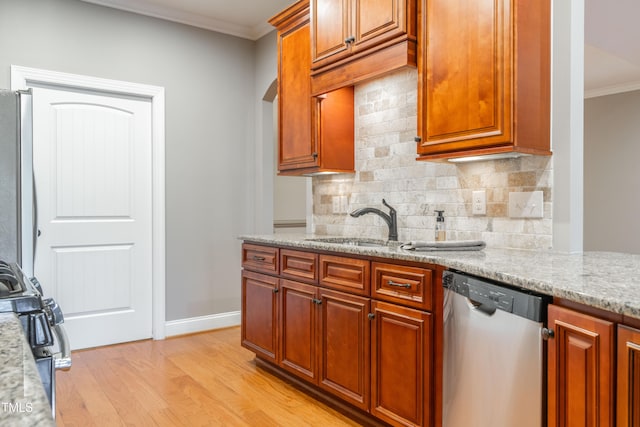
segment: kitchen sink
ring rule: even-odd
[[[373,247],[384,247],[388,246],[388,242],[383,240],[352,237],[327,237],[325,238],[313,238],[305,239],[308,241],[324,243],[337,244],[348,246]]]

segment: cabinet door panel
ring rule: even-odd
[[[366,411],[369,406],[370,331],[368,315],[370,308],[370,299],[328,290],[320,290],[321,310],[321,330],[319,348],[321,356],[319,379],[320,387],[340,397],[357,407]]]
[[[317,99],[314,124],[316,132],[315,137],[320,155],[319,162],[321,169],[345,172],[354,172],[354,89],[352,85],[328,93]]]
[[[312,18],[313,36],[312,52],[313,61],[319,61],[332,56],[338,57],[342,57],[349,54],[349,46],[345,41],[350,35],[350,0],[315,0],[311,2],[312,9],[311,12]]]
[[[431,379],[432,359],[431,355],[432,327],[432,314],[391,304],[373,301],[372,306],[374,317],[374,324],[372,332],[371,413],[391,424],[410,425],[428,425],[431,421]]]
[[[428,145],[458,141],[467,141],[465,145],[472,145],[471,139],[484,138],[476,143],[483,145],[511,141],[511,103],[501,101],[510,98],[511,88],[510,72],[511,68],[510,48],[511,44],[509,21],[510,13],[509,0],[434,0],[427,3],[427,26],[426,65],[428,70],[426,78],[426,123],[422,130],[422,145]]]
[[[313,383],[317,383],[317,367],[316,350],[317,328],[316,302],[317,288],[314,286],[292,281],[281,279],[280,316],[281,352],[280,366],[289,371]]]
[[[310,32],[308,20],[290,29],[279,33],[279,97],[278,101],[279,115],[279,171],[316,166],[317,151],[312,133],[312,110],[315,106],[311,96],[310,76],[311,56],[309,47],[310,39]]]
[[[554,337],[548,341],[548,427],[567,427],[581,425],[608,426],[613,425],[613,340],[614,332],[613,323],[557,306],[551,304],[548,311],[548,327],[554,331]]]
[[[618,377],[617,400],[617,427],[640,427],[640,331],[622,326],[618,326],[618,335],[617,367]]]
[[[242,274],[242,317],[241,344],[266,360],[276,363],[277,359],[278,338],[277,331],[277,304],[278,278],[244,270]]]
[[[370,41],[374,41],[378,43],[406,34],[406,24],[407,0],[353,0],[353,8],[354,24],[353,35],[355,39],[353,51],[357,50],[366,43]]]

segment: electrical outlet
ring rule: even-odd
[[[543,197],[543,191],[535,191],[531,192],[509,192],[509,217],[516,218],[543,218],[544,214]]]
[[[333,196],[332,199],[332,212],[333,214],[337,214],[340,213],[340,196]]]
[[[348,205],[348,197],[345,195],[341,195],[343,196],[339,196],[339,200],[340,212],[341,214],[345,214],[347,213]]]
[[[332,199],[332,213],[335,214],[342,214],[347,213],[348,207],[348,198],[345,194],[340,196],[333,196]]]
[[[473,191],[472,196],[472,211],[473,215],[486,215],[486,190],[476,190],[478,191]]]

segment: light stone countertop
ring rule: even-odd
[[[16,427],[36,427],[55,426],[50,406],[32,355],[30,347],[24,335],[21,323],[13,313],[0,313],[0,366],[0,425]]]
[[[317,238],[322,239],[332,236],[316,236],[300,234],[276,234],[272,235],[244,235],[239,237],[246,242],[286,246],[303,249],[312,249],[385,258],[392,260],[414,261],[436,264],[500,282],[591,306],[612,312],[640,319],[640,255],[609,252],[586,252],[579,254],[562,253],[550,251],[540,251],[486,248],[480,251],[433,251],[423,252],[403,250],[397,247],[373,247],[353,246],[308,240]]]

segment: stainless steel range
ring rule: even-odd
[[[62,325],[63,319],[62,312],[54,300],[43,296],[42,288],[34,276],[34,257],[37,240],[37,202],[33,179],[32,142],[32,95],[30,91],[14,91],[0,90],[0,261],[0,313],[15,313],[22,324],[25,336],[29,344],[55,417],[55,369],[67,369],[71,366],[70,347]]]
[[[25,335],[33,354],[43,385],[52,408],[52,413],[55,418],[55,370],[60,369],[68,370],[71,366],[70,346],[62,324],[64,320],[63,314],[57,303],[51,298],[43,298],[42,289],[36,278],[28,278],[16,263],[0,261],[0,312],[7,313],[11,312],[16,314],[22,325]]]

